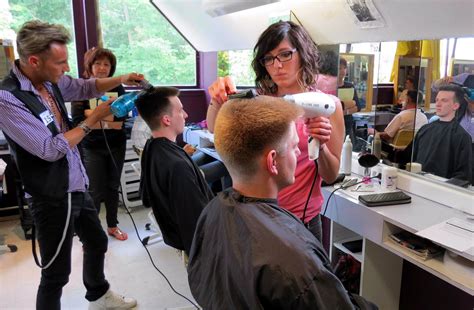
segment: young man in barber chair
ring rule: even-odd
[[[189,254],[197,220],[206,204],[213,198],[213,194],[199,168],[183,148],[177,145],[176,140],[177,136],[183,132],[187,115],[179,98],[179,90],[171,87],[154,87],[138,97],[135,103],[140,115],[151,129],[152,136],[147,142],[144,148],[141,159],[141,194],[144,205],[151,206],[163,236],[164,242],[168,245]]]
[[[332,271],[328,257],[321,244],[296,216],[277,205],[278,191],[294,182],[294,174],[300,152],[295,122],[302,111],[280,98],[259,96],[253,99],[231,100],[221,107],[215,126],[215,145],[233,180],[233,187],[222,192],[208,204],[199,218],[191,250],[188,268],[188,278],[191,290],[197,302],[205,309],[355,309],[376,309],[374,305],[357,296],[350,295]]]

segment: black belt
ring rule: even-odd
[[[304,223],[304,226],[307,228],[309,228],[310,225],[313,224],[313,221],[319,221],[319,219],[321,215],[319,213],[318,215],[314,217],[309,221],[306,223]]]

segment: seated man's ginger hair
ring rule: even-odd
[[[217,117],[214,132],[214,141],[216,149],[229,171],[239,174],[241,176],[252,176],[257,170],[259,165],[258,161],[260,156],[266,150],[274,149],[278,151],[284,146],[285,141],[282,141],[289,128],[291,122],[296,120],[302,114],[302,110],[298,107],[287,102],[281,98],[265,96],[258,96],[251,99],[236,99],[226,102],[221,108]]]

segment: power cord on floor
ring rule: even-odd
[[[141,245],[144,247],[153,266],[161,275],[166,281],[173,292],[177,295],[183,298],[193,305],[196,309],[200,309],[195,303],[185,296],[177,291],[176,290],[165,275],[156,265],[146,245],[142,243],[142,239],[140,235],[135,222],[129,210],[124,203],[124,207],[132,222],[134,229],[139,240]],[[110,156],[111,156],[112,161],[118,175],[121,175],[116,162],[113,155],[107,140],[106,134],[101,122],[100,123],[101,129],[103,134],[106,146]],[[122,185],[119,184],[120,189],[119,191],[121,195],[123,201],[125,201]]]

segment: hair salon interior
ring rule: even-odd
[[[335,273],[347,290],[371,301],[381,309],[474,309],[474,2],[470,0],[252,0],[119,0],[0,0],[0,80],[7,76],[17,55],[16,34],[24,22],[34,19],[64,25],[73,38],[68,45],[70,74],[73,78],[84,78],[87,51],[95,47],[109,48],[116,56],[115,76],[138,71],[154,86],[173,86],[180,90],[179,97],[188,115],[184,132],[176,142],[181,146],[189,144],[204,152],[214,152],[205,121],[211,96],[207,88],[219,77],[231,76],[239,92],[255,88],[256,78],[252,65],[254,47],[263,31],[270,25],[281,20],[292,22],[306,29],[319,50],[319,74],[315,77],[316,89],[335,96],[342,102],[345,129],[340,171],[346,182],[356,177],[359,184],[339,183],[322,186],[322,241]],[[140,200],[140,156],[136,151],[140,134],[147,133],[147,128],[133,125],[138,113],[131,111],[123,122],[127,138],[124,166],[121,173],[117,219],[120,235],[110,228],[107,208],[102,208],[99,217],[104,230],[109,231],[108,248],[105,258],[105,272],[114,290],[138,299],[137,309],[193,309],[196,302],[190,289],[185,265],[174,249],[164,242],[153,214]],[[41,274],[33,259],[31,237],[33,223],[22,183],[6,139],[0,132],[0,309],[33,309]],[[73,238],[72,272],[62,294],[61,304],[64,309],[83,309],[87,307],[82,280],[82,247],[78,238]],[[402,192],[411,197],[409,203],[372,207],[359,197],[372,194],[383,188]],[[216,194],[229,184],[228,176],[212,184],[212,189]],[[285,64],[293,55],[272,54],[272,63]],[[444,122],[454,123],[457,129],[436,126]],[[140,87],[123,85],[127,92],[138,91]],[[468,139],[459,139],[459,129]],[[372,179],[381,179],[374,189]]]

